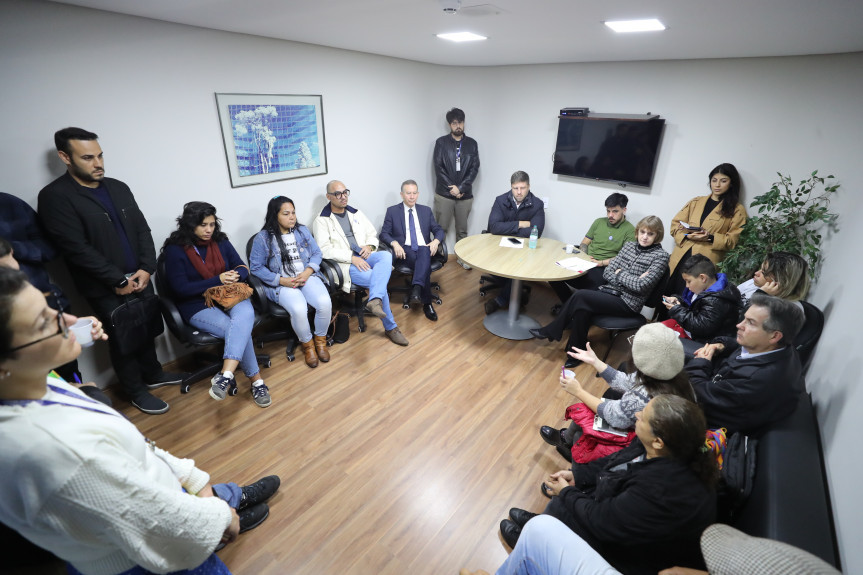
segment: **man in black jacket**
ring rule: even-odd
[[[447,233],[451,221],[455,218],[456,242],[467,236],[467,220],[471,210],[473,197],[472,186],[477,175],[480,164],[477,142],[464,134],[465,113],[456,107],[446,113],[446,120],[450,127],[451,133],[436,139],[433,155],[433,161],[436,177],[435,197],[433,206],[435,219]],[[469,265],[459,259],[458,263],[466,269],[471,269]]]
[[[773,424],[792,413],[805,386],[800,363],[792,343],[804,322],[803,312],[792,302],[756,292],[752,297],[750,306],[737,328],[736,342],[729,339],[709,344],[695,352],[695,358],[685,366],[698,401],[703,408],[709,428],[726,427],[729,434],[740,432],[750,435],[759,435]],[[718,353],[725,357],[717,362],[712,361]]]
[[[540,237],[543,233],[545,220],[543,201],[533,195],[530,191],[529,175],[523,171],[515,171],[511,177],[511,190],[497,197],[492,207],[488,222],[488,231],[492,234],[528,238],[535,226]],[[506,279],[497,297],[486,302],[485,307],[486,314],[490,314],[507,305],[510,296],[512,280]]]
[[[111,360],[123,392],[135,407],[148,414],[165,413],[169,408],[167,403],[149,393],[148,388],[180,383],[184,374],[164,372],[156,356],[155,345],[152,339],[130,354],[121,351],[110,317],[113,310],[128,300],[154,294],[149,278],[156,268],[156,256],[150,229],[128,186],[121,181],[104,177],[104,156],[95,134],[79,128],[66,128],[55,133],[55,144],[60,158],[67,167],[67,172],[41,190],[38,197],[38,212],[46,231],[63,255],[78,290],[88,301],[108,331]],[[150,319],[161,329],[161,318],[156,314]]]

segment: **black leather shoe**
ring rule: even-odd
[[[541,482],[541,491],[544,496],[550,499],[554,496],[553,495],[552,493],[549,489],[547,485],[543,482],[542,484]]]
[[[515,524],[521,528],[523,528],[528,521],[537,515],[537,514],[529,512],[525,510],[518,508],[511,508],[509,511],[509,515]]]
[[[551,315],[554,316],[560,315],[559,314],[562,309],[562,304],[556,304],[554,305],[553,305],[550,311]]]
[[[412,288],[410,298],[410,303],[419,303],[422,298],[421,290],[421,286],[415,284]]]
[[[438,317],[436,312],[432,304],[428,303],[423,305],[423,310],[425,315],[429,320],[433,321],[437,321]]]
[[[564,364],[564,368],[567,369],[573,369],[581,365],[581,361],[576,359],[569,356],[567,356],[568,358]]]
[[[572,463],[572,456],[571,447],[567,447],[564,445],[556,445],[556,449],[561,456],[569,462]]]
[[[534,338],[542,340],[546,339],[551,342],[551,338],[542,332],[541,328],[532,328],[528,331]]]
[[[505,543],[511,548],[514,548],[521,533],[521,528],[514,522],[508,519],[503,519],[500,524],[500,531]]]
[[[563,445],[562,433],[566,429],[556,429],[549,426],[542,426],[540,429],[540,434],[543,440],[550,445],[554,446]]]

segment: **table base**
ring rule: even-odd
[[[510,319],[508,310],[501,310],[486,316],[483,322],[486,329],[493,334],[500,337],[512,340],[522,340],[533,339],[534,336],[529,333],[529,330],[541,327],[540,323],[528,316],[523,314],[518,314],[514,320]]]

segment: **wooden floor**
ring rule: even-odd
[[[331,347],[332,361],[310,370],[299,353],[295,362],[286,361],[283,342],[271,342],[263,348],[272,355],[272,367],[262,371],[274,400],[265,410],[254,405],[246,381],[238,395],[217,403],[207,394],[208,382],[201,382],[185,396],[174,386],[153,392],[170,403],[170,412],[159,416],[146,416],[119,399],[115,403],[148,437],[178,456],[191,457],[217,481],[234,481],[244,484],[271,473],[281,476],[281,490],[271,501],[270,519],[219,553],[234,574],[456,574],[460,567],[496,569],[509,552],[499,537],[498,524],[512,505],[540,512],[547,501],[538,488],[545,474],[567,467],[566,462],[538,436],[542,424],[561,426],[563,410],[572,400],[558,385],[563,355],[563,343],[503,340],[487,332],[481,323],[485,313],[478,291],[479,271],[464,271],[453,260],[434,276],[443,285],[438,323],[428,321],[419,309],[403,310],[399,300],[392,305],[396,319],[411,345],[405,348],[390,343],[376,317],[367,317],[367,332],[358,334],[353,317],[349,342]],[[554,295],[546,285],[534,284],[527,312],[545,324]],[[600,391],[606,386],[587,367],[576,370],[580,380]],[[591,334],[598,351],[606,349],[606,333]],[[626,338],[618,338],[617,348],[627,347]],[[618,351],[611,356],[613,363],[622,358]]]

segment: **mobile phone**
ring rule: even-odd
[[[511,237],[508,238],[508,239],[510,243],[518,245],[522,244],[520,243],[522,242],[518,239]]]

